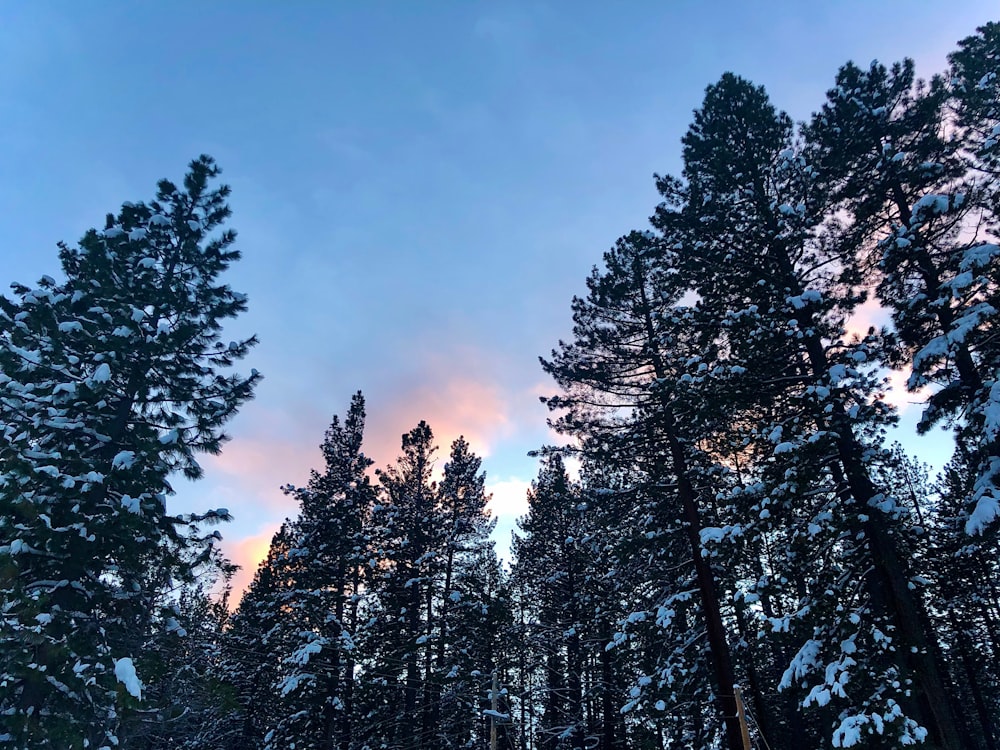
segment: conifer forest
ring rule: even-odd
[[[557,445],[538,446],[539,467],[506,562],[495,548],[483,461],[464,438],[442,447],[424,420],[402,436],[395,462],[379,467],[364,453],[366,401],[359,391],[316,439],[323,456],[304,485],[283,487],[299,511],[279,529],[245,593],[226,588],[234,568],[218,546],[230,511],[172,512],[172,481],[201,476],[198,456],[226,451],[226,424],[255,393],[254,337],[229,342],[224,329],[249,303],[225,278],[241,257],[219,168],[208,155],[193,160],[181,182],[160,181],[151,200],[127,203],[75,244],[59,244],[59,268],[30,286],[14,282],[0,309],[0,750],[486,750],[722,750],[819,748],[999,750],[1000,738],[1000,23],[988,23],[957,44],[941,74],[919,81],[912,61],[842,65],[817,112],[797,124],[755,83],[729,72],[708,87],[682,141],[682,170],[654,177],[660,199],[646,228],[627,232],[604,254],[568,305],[573,332],[540,358]],[[953,453],[941,472],[931,471],[897,442],[896,410],[885,397],[888,376],[898,373],[921,411],[920,431],[945,429]],[[875,300],[892,324],[859,332],[850,325],[860,305]]]

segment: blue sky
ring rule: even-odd
[[[679,170],[680,138],[706,86],[728,69],[766,85],[775,103],[800,120],[818,107],[840,63],[915,57],[921,75],[936,73],[956,41],[996,14],[995,2],[683,2],[473,2],[95,2],[11,2],[0,5],[0,256],[3,284],[56,273],[55,241],[74,241],[125,200],[149,199],[159,177],[180,178],[189,159],[204,151],[216,157],[233,189],[233,220],[244,256],[228,280],[250,296],[251,311],[230,328],[232,336],[256,331],[262,342],[246,362],[266,374],[257,397],[231,424],[232,439],[221,458],[206,460],[207,479],[193,485],[179,480],[179,507],[228,506],[238,519],[225,530],[229,552],[244,563],[260,552],[281,517],[295,512],[276,487],[305,481],[324,428],[359,387],[369,400],[369,452],[381,466],[395,458],[400,435],[423,417],[435,428],[444,457],[450,439],[463,432],[483,454],[506,538],[536,464],[524,454],[550,439],[537,397],[552,390],[536,361],[569,331],[569,300],[615,237],[644,225],[658,199],[650,175]],[[922,456],[939,464],[946,457],[948,440],[938,435],[917,445]]]

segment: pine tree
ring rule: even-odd
[[[372,629],[368,636],[366,652],[371,656],[367,669],[367,701],[372,707],[365,721],[370,727],[367,742],[385,742],[387,747],[413,749],[425,747],[426,716],[432,705],[432,689],[426,678],[433,670],[435,627],[434,606],[441,567],[441,552],[446,525],[437,502],[437,483],[431,478],[436,452],[431,428],[423,420],[402,438],[403,454],[393,466],[378,472],[382,495],[373,510],[372,607]]]
[[[787,540],[779,577],[770,580],[785,587],[793,608],[770,627],[798,635],[801,646],[782,680],[782,688],[809,687],[803,707],[839,705],[833,741],[849,744],[864,735],[919,740],[927,727],[935,741],[950,749],[963,746],[926,613],[912,586],[900,539],[906,528],[898,524],[898,502],[874,484],[870,463],[882,451],[880,427],[892,419],[878,398],[877,376],[863,364],[873,358],[879,338],[847,339],[843,319],[860,301],[858,268],[823,226],[832,208],[827,189],[805,157],[788,116],[775,110],[762,89],[729,73],[706,91],[706,98],[684,140],[685,189],[661,180],[661,188],[678,209],[661,208],[660,225],[689,227],[682,250],[686,271],[704,306],[721,319],[738,318],[747,324],[743,341],[727,340],[727,349],[757,388],[757,397],[743,404],[749,410],[768,403],[777,421],[761,425],[747,439],[770,458],[761,465],[753,525],[744,531]],[[852,586],[858,571],[865,571],[863,590]],[[907,680],[913,680],[916,700],[911,699]],[[848,678],[854,687],[849,695],[842,686]]]
[[[566,410],[554,424],[562,431],[582,439],[586,456],[637,474],[631,491],[637,503],[620,518],[626,540],[622,555],[636,565],[635,551],[658,546],[641,569],[627,569],[626,575],[639,576],[645,587],[662,575],[657,567],[690,570],[692,578],[672,579],[651,597],[647,588],[632,620],[615,638],[626,639],[626,631],[644,630],[635,622],[655,621],[660,639],[671,630],[677,646],[672,655],[655,659],[639,677],[635,694],[625,707],[631,712],[639,706],[668,705],[649,695],[661,692],[667,696],[706,690],[706,700],[713,693],[726,729],[727,747],[743,746],[736,716],[733,661],[719,604],[720,588],[701,545],[705,509],[696,487],[710,481],[696,457],[695,441],[708,435],[703,425],[711,422],[702,388],[712,362],[713,339],[703,334],[707,324],[695,310],[677,305],[684,291],[669,241],[655,239],[651,233],[634,232],[620,240],[604,257],[605,269],[591,272],[587,297],[573,300],[574,341],[561,345],[543,366],[563,388],[564,394],[547,400],[551,408]],[[710,669],[694,669],[687,639],[690,627],[707,628],[707,654],[695,653],[695,663],[705,659]],[[653,612],[676,612],[675,596],[687,602],[692,588],[698,591],[697,607],[690,612],[694,625],[685,617],[652,617]],[[674,685],[679,675],[692,676],[692,685]],[[674,541],[679,534],[684,540],[679,550]],[[704,681],[709,672],[714,689]]]
[[[121,714],[141,701],[143,645],[165,621],[156,609],[159,593],[192,576],[190,523],[229,518],[225,510],[184,518],[167,513],[168,477],[176,469],[195,479],[201,474],[195,454],[218,452],[225,437],[222,426],[251,395],[259,377],[220,373],[243,357],[256,340],[221,342],[221,323],[245,310],[247,300],[217,279],[239,256],[232,230],[214,233],[229,216],[228,186],[210,187],[220,171],[208,156],[193,161],[181,188],[164,179],[152,203],[124,204],[118,216],[109,215],[103,231],[89,230],[75,249],[62,244],[59,254],[65,281],[44,277],[35,289],[14,284],[15,300],[0,299],[0,409],[5,435],[0,451],[0,549],[5,557],[0,574],[0,605],[4,613],[0,662],[2,732],[17,747],[97,748],[114,742]]]
[[[470,747],[482,742],[480,715],[488,706],[482,682],[499,666],[498,639],[506,624],[506,609],[500,600],[504,593],[502,572],[490,535],[495,525],[486,507],[489,497],[485,489],[486,476],[481,471],[481,459],[473,453],[464,438],[453,441],[438,490],[440,509],[445,523],[437,614],[438,621],[430,696],[424,724],[429,746],[444,746],[448,743]]]
[[[255,750],[263,748],[269,731],[283,716],[278,692],[275,688],[285,676],[284,657],[291,652],[294,634],[285,615],[294,593],[294,559],[289,554],[295,543],[291,522],[286,520],[272,537],[266,558],[259,564],[253,580],[241,599],[239,606],[229,622],[224,643],[222,672],[226,681],[234,687],[241,708],[242,724],[237,740],[228,747]]]
[[[513,541],[512,589],[518,611],[516,659],[512,663],[517,700],[512,707],[535,748],[552,749],[598,747],[602,750],[617,750],[628,746],[626,723],[635,723],[626,704],[631,675],[625,673],[624,649],[612,649],[612,630],[622,615],[620,597],[625,595],[614,567],[613,546],[607,539],[617,532],[601,528],[611,517],[604,517],[597,501],[597,491],[590,495],[581,483],[570,480],[560,452],[547,452],[528,496],[529,513],[518,521],[519,531]]]
[[[242,730],[242,716],[234,687],[226,680],[223,653],[227,636],[225,630],[230,614],[227,607],[229,593],[227,580],[232,574],[232,565],[219,556],[217,576],[204,576],[194,585],[171,594],[173,615],[166,630],[146,645],[145,671],[153,678],[147,682],[142,711],[129,717],[118,734],[121,748],[141,750],[218,750],[232,746]],[[224,584],[221,596],[214,590]]]
[[[889,352],[888,362],[905,369],[911,391],[933,386],[919,428],[925,431],[941,421],[957,425],[959,441],[978,444],[979,479],[969,507],[968,532],[981,533],[999,513],[996,479],[1000,474],[1000,407],[993,389],[1000,351],[992,341],[998,308],[996,222],[997,174],[989,168],[993,148],[983,148],[982,133],[998,122],[996,110],[990,116],[984,89],[966,78],[969,72],[962,61],[971,59],[963,52],[953,63],[962,127],[952,127],[954,94],[943,77],[935,77],[928,86],[915,80],[911,59],[887,68],[875,62],[866,71],[850,63],[842,67],[824,105],[806,131],[811,161],[817,165],[819,179],[830,186],[837,210],[850,218],[837,239],[858,262],[878,271],[878,299],[892,312],[900,348]],[[968,47],[986,53],[970,39]]]
[[[453,742],[466,747],[483,740],[480,714],[491,671],[497,664],[496,641],[507,615],[500,599],[503,589],[502,576],[489,535],[493,525],[486,511],[485,475],[480,472],[481,462],[462,437],[454,442],[440,484],[432,479],[435,449],[431,428],[422,421],[402,439],[403,454],[393,466],[378,472],[381,494],[373,511],[371,573],[365,612],[370,624],[361,649],[367,657],[360,670],[363,730],[359,741],[394,748],[437,748]]]
[[[354,395],[343,425],[335,415],[321,445],[325,465],[322,473],[313,471],[307,488],[285,488],[301,503],[301,513],[293,528],[294,542],[287,555],[295,561],[295,573],[283,615],[293,631],[291,651],[284,655],[285,670],[274,688],[282,697],[278,719],[264,747],[327,750],[349,747],[351,737],[356,639],[361,624],[357,607],[363,592],[363,571],[369,557],[365,534],[369,521],[374,494],[365,470],[373,463],[361,451],[365,418],[364,399],[360,392]]]

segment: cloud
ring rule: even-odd
[[[441,457],[446,457],[452,441],[463,435],[476,454],[482,457],[488,456],[497,442],[512,434],[518,428],[512,417],[508,397],[496,383],[459,375],[454,375],[411,384],[377,403],[370,403],[364,450],[381,465],[391,462],[400,452],[401,436],[423,419],[432,427]]]
[[[517,518],[527,513],[528,507],[527,492],[530,487],[530,481],[515,477],[511,477],[503,480],[488,482],[487,491],[493,495],[487,506],[493,516],[500,518]]]
[[[507,532],[497,537],[503,555],[515,520],[526,511],[526,492],[535,468],[533,461],[523,474],[520,467],[524,459],[512,460],[509,455],[524,456],[544,431],[544,411],[535,398],[541,386],[505,387],[500,383],[506,362],[498,355],[471,347],[453,347],[445,353],[428,354],[427,342],[415,340],[398,352],[397,370],[383,372],[365,392],[368,415],[363,449],[379,469],[393,463],[401,451],[401,436],[423,419],[432,427],[438,448],[436,470],[439,479],[454,439],[463,435],[477,455],[484,458],[489,490],[494,496],[489,508]],[[233,583],[235,599],[249,582],[282,518],[297,516],[296,502],[279,490],[285,484],[302,485],[308,481],[310,469],[322,469],[322,457],[318,447],[332,412],[343,416],[350,398],[338,384],[307,402],[298,392],[290,399],[287,390],[278,389],[286,401],[281,408],[267,408],[255,403],[221,455],[203,458],[208,478],[197,495],[189,500],[194,507],[227,505],[235,516],[223,548],[243,568]]]
[[[266,525],[259,533],[231,541],[223,541],[222,546],[223,550],[229,559],[242,567],[231,580],[232,592],[232,607],[236,607],[245,590],[252,581],[258,566],[266,558],[270,545],[271,539],[280,527],[280,523]]]
[[[886,377],[888,382],[884,400],[895,407],[901,415],[913,409],[922,408],[931,394],[931,389],[926,386],[915,391],[908,391],[906,385],[909,376],[907,372],[897,370],[887,371]]]
[[[845,326],[848,336],[856,336],[863,338],[871,327],[878,329],[891,323],[890,313],[873,297],[855,309],[853,313],[848,319]]]
[[[318,447],[321,435],[309,441],[280,438],[272,439],[260,434],[244,437],[227,444],[220,455],[203,458],[206,469],[210,470],[215,483],[223,486],[227,495],[238,493],[253,499],[258,507],[270,512],[279,511],[285,513],[294,512],[295,502],[280,491],[280,487],[287,484],[302,485],[308,481],[310,469],[320,466],[321,457]]]

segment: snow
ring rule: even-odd
[[[920,223],[922,214],[926,212],[932,215],[942,215],[947,213],[949,205],[949,199],[947,195],[933,194],[928,194],[921,197],[913,206],[911,216],[911,225]]]
[[[137,498],[133,498],[127,494],[124,494],[121,498],[121,506],[127,511],[134,514],[141,514],[140,500]]]
[[[818,659],[822,645],[817,639],[809,639],[802,646],[784,673],[779,684],[779,691],[789,688],[792,684],[800,682],[818,665]]]
[[[91,378],[92,381],[100,383],[109,381],[111,377],[111,371],[110,366],[106,363],[101,363],[95,370]]]
[[[979,268],[984,268],[989,266],[1000,253],[1000,245],[992,244],[987,243],[970,248],[964,252],[960,265],[960,270],[964,272]]]
[[[112,460],[112,468],[122,468],[127,469],[131,468],[135,460],[135,453],[132,451],[124,450],[116,454]]]
[[[974,486],[975,507],[966,522],[965,529],[967,534],[972,535],[980,534],[1000,516],[1000,498],[998,494],[997,480],[1000,476],[1000,458],[991,457],[984,471],[982,471]]]
[[[299,666],[304,666],[308,664],[312,655],[317,654],[321,652],[324,644],[323,640],[317,638],[301,646],[289,659],[290,662]],[[312,633],[306,633],[306,637],[312,637]]]
[[[298,689],[300,684],[313,681],[316,677],[311,674],[295,674],[286,677],[279,683],[280,692],[283,697]]]
[[[805,290],[800,295],[787,297],[786,302],[791,305],[794,309],[799,310],[804,308],[810,304],[822,302],[822,294],[816,290]]]
[[[856,714],[848,716],[844,719],[834,732],[833,739],[833,746],[839,748],[847,748],[856,745],[861,739],[861,728],[868,723],[868,716]]]
[[[124,685],[129,694],[141,701],[142,685],[136,673],[135,667],[131,658],[124,657],[115,661],[115,675],[118,681]]]
[[[723,529],[718,527],[707,527],[700,530],[700,541],[703,546],[710,542],[713,543],[719,543],[725,538],[725,533]]]

